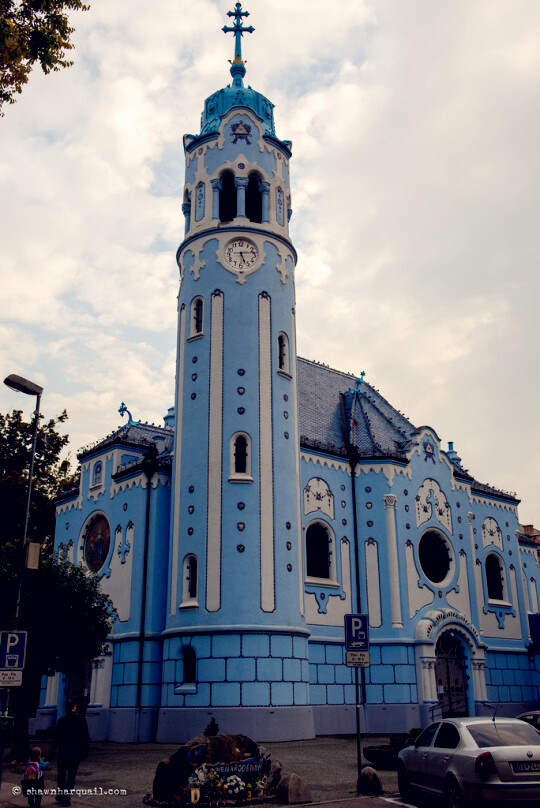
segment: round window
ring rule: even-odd
[[[450,571],[452,560],[451,550],[449,545],[443,536],[439,533],[433,530],[429,530],[421,538],[418,551],[421,568],[427,578],[434,583],[439,584],[447,577]]]
[[[105,517],[100,515],[93,519],[87,530],[84,548],[84,558],[89,569],[93,572],[98,572],[104,565],[108,555],[110,546],[110,526],[108,521]]]

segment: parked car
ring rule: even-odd
[[[518,715],[517,719],[524,721],[530,724],[536,728],[540,730],[540,709],[535,711],[531,711]]]
[[[415,741],[398,753],[398,784],[401,798],[409,802],[415,790],[443,796],[448,808],[462,808],[469,800],[477,804],[484,800],[528,801],[540,803],[540,733],[529,724],[514,718],[450,718],[436,721],[427,727]]]

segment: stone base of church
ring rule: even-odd
[[[381,705],[369,704],[360,708],[360,730],[362,734],[383,735],[399,732],[406,732],[413,727],[424,726],[432,720],[429,716],[421,717],[423,704],[395,704]],[[346,735],[356,733],[356,712],[355,705],[313,705],[313,712],[316,736],[331,735]]]
[[[118,708],[100,711],[109,714],[100,716],[99,723],[95,724],[96,728],[102,725],[103,721],[108,719],[108,740],[121,743],[147,743],[156,741],[156,731],[158,722],[159,708],[143,708],[139,710],[135,708]],[[90,719],[88,722],[91,736],[94,740],[92,732]]]
[[[218,722],[219,734],[242,733],[259,742],[271,742],[310,739],[315,738],[315,733],[312,706],[295,706],[293,707],[247,707],[225,708],[162,708],[160,712],[155,742],[166,743],[184,742],[205,730],[212,716]]]

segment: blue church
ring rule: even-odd
[[[451,443],[445,448],[433,427],[414,425],[365,380],[296,356],[295,249],[289,237],[291,142],[276,136],[273,103],[243,82],[246,71],[241,49],[247,14],[237,2],[226,31],[235,34],[230,84],[205,100],[199,134],[185,136],[184,236],[177,253],[180,280],[175,403],[160,426],[135,421],[123,405],[128,422],[80,454],[80,485],[58,499],[55,548],[97,575],[119,611],[107,654],[93,661],[80,679],[57,673],[45,678],[36,727],[50,727],[62,713],[67,696],[83,695],[94,740],[182,742],[200,732],[214,715],[222,732],[242,732],[262,742],[354,732],[356,669],[345,664],[344,615],[361,612],[369,618],[370,664],[361,670],[361,731],[382,734],[425,724],[434,716],[490,714],[490,704],[507,716],[539,705],[540,667],[531,642],[530,617],[539,613],[540,579],[534,542],[520,533],[516,497],[478,481],[466,470]]]

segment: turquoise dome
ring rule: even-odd
[[[231,70],[233,80],[231,84],[208,97],[205,101],[204,110],[201,117],[201,128],[200,137],[218,131],[221,118],[232,108],[236,106],[249,107],[262,120],[263,134],[276,137],[275,133],[273,111],[274,105],[263,95],[249,87],[244,87],[242,79],[245,74],[245,66],[240,63],[232,63]]]

